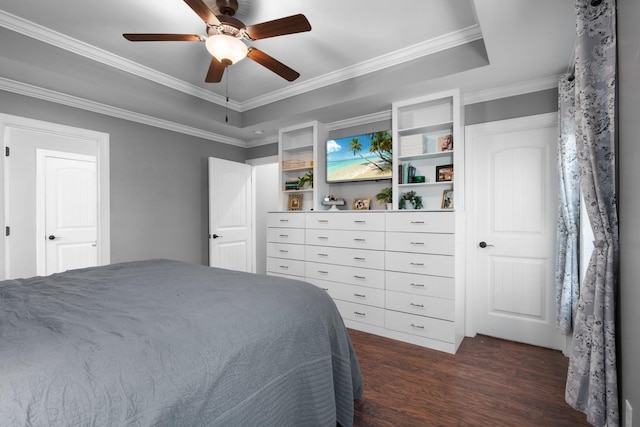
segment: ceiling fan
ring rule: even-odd
[[[205,42],[207,49],[211,54],[212,58],[205,81],[209,83],[216,83],[220,82],[227,66],[235,63],[246,57],[251,59],[289,81],[293,81],[299,77],[299,73],[267,54],[256,48],[247,46],[243,40],[253,41],[277,36],[310,31],[311,26],[305,15],[299,14],[249,26],[245,26],[241,21],[233,17],[237,11],[238,5],[237,0],[216,0],[216,5],[221,14],[216,16],[203,0],[183,0],[206,24],[207,37],[193,34],[163,34],[159,33],[133,34],[128,33],[123,35],[127,40],[135,42],[148,41],[172,41]]]

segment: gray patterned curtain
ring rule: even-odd
[[[556,325],[560,332],[566,335],[572,334],[573,328],[573,321],[577,310],[579,293],[579,231],[580,209],[580,184],[575,133],[575,81],[572,75],[567,74],[560,78],[558,96],[559,119],[558,156],[559,186],[559,201],[557,231],[557,255],[555,281],[556,285]]]
[[[596,426],[619,426],[616,360],[615,325],[615,291],[617,284],[617,268],[619,255],[618,240],[618,226],[615,187],[615,104],[616,78],[616,0],[576,0],[576,26],[577,36],[575,74],[576,107],[576,140],[582,192],[591,226],[595,235],[594,250],[581,286],[578,306],[574,322],[573,343],[571,350],[565,395],[566,400],[572,407],[585,413],[589,422]]]

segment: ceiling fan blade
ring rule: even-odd
[[[311,30],[311,25],[305,16],[301,14],[295,15],[266,22],[246,27],[246,32],[252,40],[257,40],[272,37],[309,31]]]
[[[204,82],[211,83],[219,83],[222,79],[226,66],[214,57],[212,58],[209,69]]]
[[[289,81],[293,81],[298,78],[300,74],[277,60],[256,48],[249,48],[247,56],[251,59],[267,68],[285,79]]]
[[[123,35],[123,37],[130,41],[136,42],[145,41],[176,41],[199,42],[207,40],[203,37],[198,35],[184,34],[157,34],[152,33],[146,34],[132,34],[128,33]]]
[[[195,13],[207,24],[215,26],[220,25],[220,22],[213,12],[206,4],[203,0],[184,0]]]

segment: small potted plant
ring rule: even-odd
[[[309,182],[310,188],[313,188],[313,170],[309,170],[306,174],[301,177],[298,178],[298,188],[301,189]]]
[[[422,209],[423,207],[422,196],[417,195],[415,191],[410,191],[408,192],[402,193],[400,198],[399,209]]]
[[[388,210],[392,210],[392,189],[393,188],[389,187],[388,188],[384,188],[377,194],[376,194],[375,198],[379,201],[386,204],[386,209]]]

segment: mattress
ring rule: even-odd
[[[340,315],[333,302],[322,289],[301,281],[194,265],[170,260],[150,260],[75,270],[49,276],[0,282],[0,419],[3,426],[333,426],[353,424],[353,400],[361,397],[363,385],[357,359]]]

